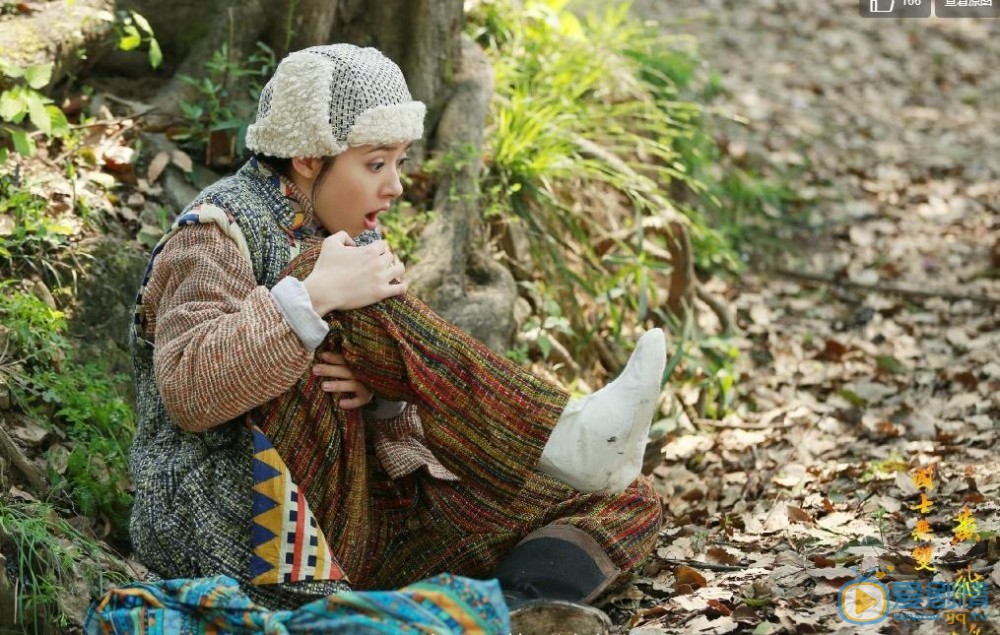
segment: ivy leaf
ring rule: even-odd
[[[159,68],[163,60],[163,55],[157,40],[155,39],[150,39],[148,57],[150,65],[153,69]]]
[[[28,67],[24,72],[24,76],[30,87],[37,90],[45,86],[50,82],[53,68],[53,64],[47,63]]]
[[[21,97],[21,91],[17,88],[3,91],[0,95],[0,119],[11,122],[18,123],[27,110],[25,102]]]
[[[51,117],[42,100],[38,94],[27,93],[26,95],[30,120],[38,129],[47,135],[52,134],[52,122]]]
[[[0,73],[10,78],[14,79],[22,77],[24,74],[24,69],[17,65],[5,59],[0,59]]]
[[[537,343],[542,354],[543,360],[548,358],[549,354],[551,350],[551,342],[547,336],[543,334],[540,334],[537,339]]]
[[[119,49],[123,51],[130,51],[140,46],[142,39],[140,34],[134,25],[126,25],[124,28],[124,34],[119,41]]]
[[[49,115],[51,122],[51,135],[56,136],[64,136],[70,132],[69,123],[63,111],[55,105],[46,105],[45,108]]]
[[[6,128],[11,135],[15,150],[15,151],[24,156],[31,156],[34,152],[34,144],[30,138],[24,130],[16,128]]]
[[[153,30],[150,24],[146,18],[140,14],[134,11],[131,11],[131,15],[134,21],[142,31],[151,36],[153,35]]]

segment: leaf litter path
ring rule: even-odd
[[[798,0],[636,0],[635,13],[661,22],[665,34],[691,36],[707,66],[721,74],[724,93],[714,104],[730,118],[720,122],[719,143],[729,163],[790,179],[802,224],[772,230],[782,242],[771,262],[752,265],[737,283],[714,283],[738,316],[741,355],[736,414],[717,424],[680,428],[665,449],[666,460],[654,473],[668,518],[656,555],[636,584],[614,596],[606,606],[622,633],[696,633],[859,632],[838,616],[838,589],[859,571],[879,570],[893,593],[915,583],[952,582],[960,570],[989,582],[989,621],[975,624],[985,634],[998,632],[1000,458],[996,439],[1000,416],[1000,305],[980,300],[1000,297],[1000,20],[861,19],[855,1],[805,2]],[[910,621],[893,616],[865,632],[903,633],[970,632],[969,625]],[[953,542],[957,515],[968,507],[981,539]],[[926,513],[911,508],[921,500],[913,475],[931,466],[935,469]],[[930,572],[912,557],[916,547],[931,547]],[[890,286],[942,293],[940,297],[880,291]],[[807,272],[839,282],[822,286],[794,273]],[[930,535],[912,538],[918,520],[926,520]]]

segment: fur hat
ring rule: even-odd
[[[350,146],[391,144],[419,139],[423,134],[424,104],[412,99],[400,68],[375,48],[362,48],[349,44],[334,44],[313,47],[291,53],[280,62],[274,74],[261,93],[256,121],[247,130],[246,145],[251,151],[280,158],[336,156]]]

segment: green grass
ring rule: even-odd
[[[109,375],[99,360],[84,365],[72,359],[64,315],[10,281],[0,284],[0,320],[8,328],[10,345],[5,357],[20,362],[16,365],[0,364],[0,371],[5,373],[17,406],[27,417],[56,432],[61,441],[58,447],[69,453],[63,470],[49,470],[54,502],[77,513],[106,518],[112,523],[112,539],[126,539],[128,513],[132,499],[128,484],[128,449],[134,430],[134,413],[122,396],[122,389],[128,378]],[[60,451],[50,448],[49,453]]]
[[[690,321],[668,314],[663,304],[670,269],[665,219],[684,215],[692,243],[696,269],[703,275],[727,275],[741,271],[748,250],[767,235],[766,226],[795,198],[788,185],[763,178],[752,166],[736,165],[717,147],[714,128],[719,118],[710,103],[725,90],[718,74],[706,70],[691,39],[662,34],[656,25],[631,19],[627,2],[584,15],[570,0],[530,0],[520,3],[486,0],[469,15],[468,33],[487,49],[495,67],[496,89],[488,124],[482,183],[484,218],[495,228],[513,222],[523,228],[531,245],[534,288],[546,300],[554,300],[569,321],[568,332],[555,333],[585,368],[594,360],[593,338],[602,337],[618,350],[631,348],[629,333],[637,326],[663,325],[671,330],[676,349],[670,365],[676,381],[696,383],[702,390],[701,415],[722,417],[733,405],[735,348],[724,338],[704,334]],[[526,324],[533,329],[546,318],[542,314]],[[526,350],[516,350],[511,358],[526,359]]]
[[[6,575],[16,586],[16,611],[22,632],[63,632],[82,616],[67,614],[69,593],[78,592],[76,586],[82,582],[92,594],[102,593],[111,584],[123,584],[128,577],[106,548],[93,538],[84,534],[58,515],[56,508],[46,503],[10,502],[0,497],[0,550],[7,562]]]

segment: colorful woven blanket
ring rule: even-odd
[[[255,605],[241,590],[234,579],[226,577],[168,580],[155,583],[135,583],[109,592],[90,607],[84,626],[86,635],[193,635],[230,633],[235,634],[264,633],[270,635],[333,633],[340,635],[491,635],[510,632],[509,615],[498,584],[494,581],[481,581],[443,574],[395,591],[361,592],[342,592],[308,604],[295,611],[271,611]]]

